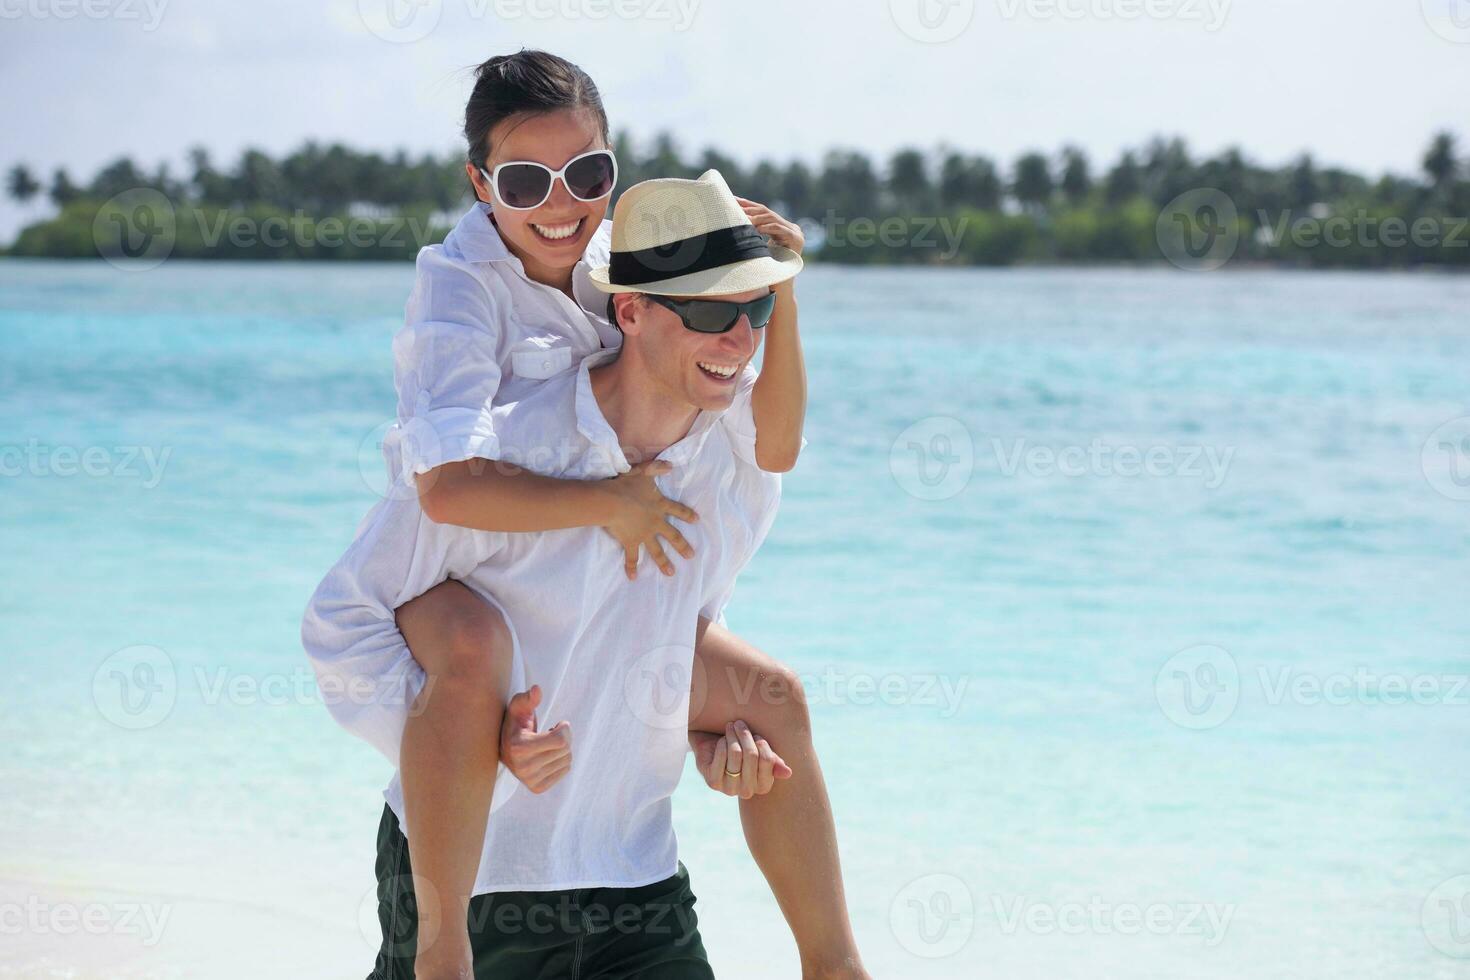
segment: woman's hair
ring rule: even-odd
[[[608,120],[598,91],[592,79],[575,64],[544,51],[524,49],[515,54],[495,56],[476,68],[476,81],[465,110],[464,133],[468,146],[468,162],[478,167],[483,166],[489,154],[489,135],[494,126],[512,116],[523,113],[541,113],[564,109],[584,109],[592,112],[597,120],[604,142],[609,142]]]

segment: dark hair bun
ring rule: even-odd
[[[598,90],[590,77],[575,64],[544,51],[524,49],[516,53],[492,57],[477,67],[475,84],[465,111],[464,131],[469,162],[481,167],[489,153],[489,134],[496,125],[509,117],[524,113],[539,113],[565,109],[586,109],[592,111],[598,120],[604,140],[608,140],[608,121]]]

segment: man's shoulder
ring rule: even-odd
[[[725,413],[713,423],[690,467],[690,478],[707,483],[714,492],[722,494],[749,519],[758,519],[758,515],[777,505],[781,495],[782,475],[763,470],[753,461],[753,446],[747,450],[741,430]]]

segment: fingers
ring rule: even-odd
[[[727,740],[726,736],[721,736],[715,743],[714,751],[708,768],[704,774],[708,785],[713,789],[728,793],[725,787],[726,781],[724,774],[728,765]]]
[[[784,224],[764,225],[757,223],[755,228],[773,243],[800,253],[804,246],[804,237],[799,231]]]
[[[692,559],[695,551],[682,534],[671,525],[667,523],[656,532],[669,542],[677,553],[686,559]]]
[[[660,570],[666,575],[672,576],[676,570],[659,543],[659,538],[656,534],[651,536],[646,540],[645,547],[652,559]]]
[[[727,762],[722,774],[723,778],[722,789],[728,796],[741,795],[741,784],[744,765],[744,748],[736,731],[735,725],[731,723],[726,725]]]
[[[793,227],[793,223],[789,220],[765,205],[757,202],[736,198],[740,205],[755,226],[759,228],[763,225],[774,227]]]
[[[665,497],[665,511],[671,516],[690,523],[697,522],[699,518],[697,512],[683,504]]]
[[[742,799],[749,799],[755,795],[759,777],[759,751],[755,743],[754,737],[747,725],[743,721],[735,723],[735,730],[740,744],[743,763],[741,770],[740,795]]]
[[[546,732],[521,732],[513,734],[508,741],[506,748],[507,755],[513,756],[518,765],[537,761],[543,756],[551,757],[569,754],[571,750],[571,730],[568,722],[562,721]]]
[[[776,763],[779,758],[765,739],[756,739],[755,743],[759,759],[756,795],[763,795],[769,792],[773,787],[776,779],[775,772]]]
[[[564,777],[569,771],[571,763],[570,756],[566,759],[541,771],[530,781],[525,784],[531,792],[538,795],[547,791]]]
[[[720,739],[714,751],[714,756],[704,773],[707,784],[729,795],[747,799],[768,793],[772,790],[777,780],[790,778],[792,770],[765,739],[756,737],[744,721],[735,721],[726,725],[726,735]]]
[[[668,474],[673,471],[673,464],[666,460],[656,459],[632,467],[629,471],[630,475],[658,476]],[[685,521],[694,522],[698,520],[698,514],[693,509],[669,498],[664,497],[664,509],[671,515]]]
[[[799,244],[804,244],[804,238],[798,225],[760,203],[737,197],[738,201],[756,229],[762,234],[776,240],[778,244],[799,249]]]
[[[682,533],[666,520],[662,525],[658,526],[643,544],[650,558],[665,575],[675,575],[675,567],[660,542],[665,541],[681,556],[686,559],[693,559],[695,554],[693,547]],[[624,547],[624,566],[625,576],[630,580],[636,580],[640,549],[636,546]]]
[[[535,712],[541,701],[541,691],[538,685],[533,685],[530,690],[516,694],[511,699],[506,708],[507,724],[514,729],[535,728]]]
[[[546,732],[533,734],[514,740],[501,758],[509,770],[533,793],[545,792],[565,775],[572,764],[571,725],[563,720]]]

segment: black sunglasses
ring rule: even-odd
[[[674,312],[679,317],[686,328],[697,332],[715,334],[727,332],[732,329],[743,315],[748,317],[752,329],[760,329],[766,326],[772,315],[776,298],[773,291],[757,299],[743,303],[711,300],[690,300],[680,301],[653,294],[644,294],[647,299]]]

